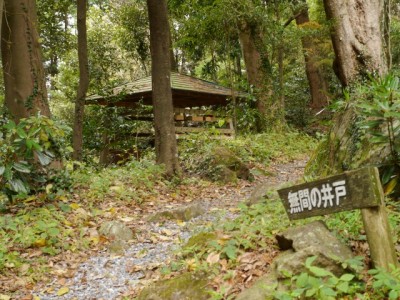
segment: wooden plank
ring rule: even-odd
[[[174,118],[176,121],[183,121],[185,119],[184,115],[175,115]]]
[[[178,133],[190,133],[203,132],[208,130],[208,128],[198,127],[175,127],[175,132]],[[233,134],[234,132],[233,130],[224,128],[218,128],[217,131],[224,134]]]
[[[197,122],[203,122],[204,121],[204,117],[202,116],[192,116],[192,121]]]
[[[279,190],[278,192],[282,200],[289,218],[292,220],[322,215],[360,208],[375,207],[380,205],[379,179],[377,172],[374,168],[365,168],[357,170],[315,181]]]

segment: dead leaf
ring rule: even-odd
[[[10,296],[2,294],[0,294],[0,300],[9,300],[12,298]]]
[[[212,252],[208,255],[208,256],[206,260],[210,265],[218,263],[220,260],[220,253]]]
[[[40,239],[36,240],[33,244],[33,246],[38,248],[40,247],[44,247],[46,244],[46,239]]]
[[[68,293],[69,293],[70,289],[69,288],[64,286],[65,287],[60,288],[57,292],[57,295],[60,296],[64,295]]]
[[[78,203],[71,203],[70,205],[70,209],[71,208],[74,210],[78,209],[80,206]]]

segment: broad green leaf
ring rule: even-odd
[[[305,265],[307,268],[311,266],[314,261],[316,260],[317,256],[311,256],[313,257],[308,257],[306,260]]]
[[[16,178],[9,181],[10,185],[11,185],[12,189],[13,190],[17,193],[22,193],[26,194],[29,193],[29,189],[27,185],[20,179]]]
[[[370,129],[374,129],[379,126],[383,123],[381,120],[372,120],[368,121],[365,121],[360,124],[362,124],[362,128]]]
[[[0,176],[4,174],[6,168],[4,167],[6,166],[0,166]]]
[[[50,235],[48,236],[55,237],[60,234],[60,230],[57,228],[52,227],[54,228],[49,228],[47,232]]]
[[[340,280],[348,282],[354,279],[355,276],[352,274],[343,274],[340,278]]]
[[[40,151],[36,151],[36,153],[41,164],[41,165],[45,166],[49,164],[50,164],[51,160],[51,158],[47,155],[44,153]]]
[[[340,291],[344,293],[347,293],[349,290],[349,284],[346,280],[346,282],[342,282],[335,287]]]
[[[19,137],[23,139],[27,137],[27,135],[23,128],[19,127],[17,127],[16,130]]]
[[[15,128],[16,127],[16,123],[14,121],[10,120],[7,124],[4,125],[4,128],[8,129],[6,130],[11,130]]]
[[[22,162],[22,161],[20,162],[16,162],[13,164],[13,168],[18,171],[22,173],[29,173],[31,172],[29,164],[26,162]]]
[[[321,293],[322,299],[327,299],[322,296],[332,297],[335,297],[337,294],[333,289],[329,287],[323,286],[320,291]]]
[[[334,276],[333,275],[330,271],[329,271],[319,267],[311,266],[310,265],[309,270],[318,277]]]
[[[399,292],[395,290],[391,290],[389,294],[389,299],[398,299],[399,295]]]
[[[236,247],[232,245],[229,245],[224,248],[224,251],[228,258],[232,260],[236,259],[236,255],[237,249]]]
[[[301,287],[302,288],[306,286],[308,282],[308,274],[306,273],[301,273],[298,277],[296,283],[297,287]]]
[[[388,183],[392,176],[394,172],[394,166],[391,166],[387,168],[386,167],[382,175],[382,184],[384,185]]]
[[[317,290],[316,288],[312,288],[308,290],[307,290],[305,295],[306,297],[310,297],[310,298],[314,295],[316,294]]]

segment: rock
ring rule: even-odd
[[[188,248],[196,246],[199,248],[203,248],[205,249],[207,245],[210,241],[218,239],[217,238],[217,234],[214,232],[201,232],[189,238],[188,242],[186,243],[185,248],[188,247],[190,247]]]
[[[261,183],[256,186],[253,190],[251,194],[245,203],[249,206],[262,202],[267,198],[268,198],[269,194],[274,194],[278,195],[275,189],[269,185],[265,183]],[[273,198],[279,198],[277,197],[279,196],[275,197]]]
[[[133,238],[133,234],[132,230],[122,223],[117,221],[110,221],[102,224],[99,230],[99,234],[100,234],[106,237],[111,240],[121,240],[125,241],[132,240]]]
[[[252,181],[253,177],[247,165],[242,162],[232,151],[226,148],[222,147],[216,147],[212,153],[212,159],[209,161],[214,170],[215,174],[211,176],[217,180],[222,181],[226,183],[234,181],[238,178]]]
[[[155,214],[149,218],[149,221],[153,222],[157,222],[163,220],[177,220],[188,221],[191,219],[201,215],[205,213],[207,211],[201,203],[196,203],[185,207],[183,207],[172,210],[163,211]]]
[[[285,250],[275,258],[267,275],[262,277],[255,282],[253,286],[239,294],[236,300],[253,300],[276,299],[273,297],[275,290],[282,291],[286,291],[292,288],[286,284],[288,276],[296,275],[308,270],[303,266],[309,257],[317,256],[312,265],[329,270],[338,277],[346,272],[342,266],[342,262],[353,257],[350,249],[341,243],[328,229],[322,221],[316,221],[303,226],[292,228],[277,236],[278,243],[281,249]]]
[[[274,290],[278,285],[278,280],[274,272],[272,272],[261,277],[249,288],[241,292],[235,299],[238,300],[264,300],[275,299],[272,295]]]
[[[215,173],[213,177],[218,181],[219,181],[226,184],[229,183],[236,183],[238,179],[236,172],[231,170],[227,167],[226,166],[218,165],[214,170]]]
[[[108,246],[108,250],[113,253],[122,254],[129,246],[128,241],[133,239],[133,234],[132,230],[122,223],[117,221],[110,221],[102,224],[99,230],[99,234],[100,234],[108,238],[110,242]]]
[[[286,271],[292,274],[298,274],[305,270],[303,265],[308,257],[317,256],[316,262],[314,260],[314,265],[324,268],[339,276],[345,272],[342,266],[342,263],[353,257],[351,250],[337,239],[328,229],[323,221],[316,221],[302,226],[292,228],[281,234],[276,236],[279,245],[282,250],[292,250],[283,255],[278,257],[274,262],[279,276],[283,276]]]
[[[137,299],[140,300],[205,300],[210,299],[210,295],[207,291],[207,275],[202,273],[196,274],[186,273],[177,277],[170,279],[157,282],[150,286],[145,288],[140,294]]]

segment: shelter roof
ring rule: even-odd
[[[233,96],[237,98],[243,98],[248,97],[246,93],[236,91],[212,82],[181,74],[175,72],[171,72],[171,85],[174,107],[194,107],[216,105],[226,105]],[[117,106],[125,106],[130,107],[135,106],[140,100],[143,104],[152,105],[152,80],[150,76],[113,88],[108,96],[93,95],[86,98],[86,103],[91,104],[110,105],[111,103]]]

